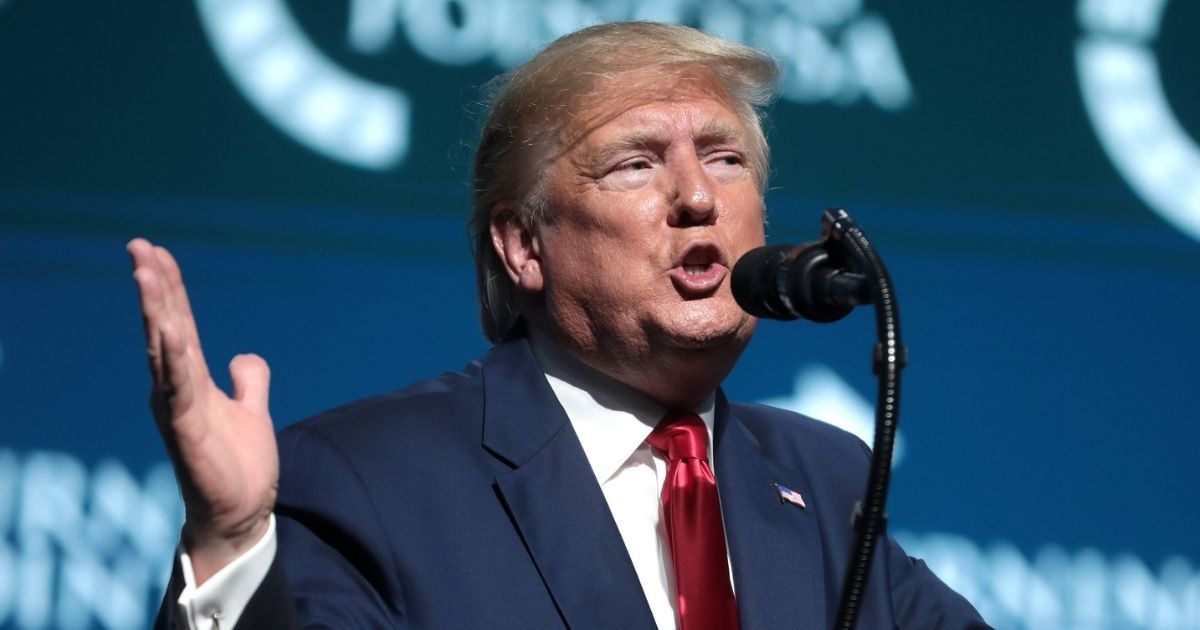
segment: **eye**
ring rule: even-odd
[[[608,171],[601,179],[603,185],[613,190],[633,190],[644,186],[655,177],[657,161],[651,157],[641,156],[635,156],[618,163]]]
[[[742,155],[736,153],[726,152],[722,152],[720,153],[716,153],[710,156],[710,161],[723,166],[736,166],[744,164],[744,159]]]
[[[632,160],[623,163],[617,166],[616,170],[624,170],[628,171],[649,169],[652,165],[649,161],[643,158]]]
[[[742,153],[734,151],[717,151],[708,155],[705,164],[708,171],[723,181],[730,181],[747,171],[746,159]]]

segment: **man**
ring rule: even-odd
[[[776,66],[757,51],[681,27],[635,22],[587,28],[553,43],[499,84],[477,153],[472,223],[485,331],[496,347],[467,370],[334,410],[274,435],[267,411],[268,369],[263,359],[245,354],[232,360],[233,399],[218,391],[209,377],[178,269],[168,252],[139,239],[130,244],[145,319],[154,385],[151,403],[181,483],[187,514],[180,557],[159,623],[193,627],[270,626],[461,628],[818,628],[831,624],[853,535],[847,520],[866,477],[866,446],[835,428],[781,411],[728,403],[718,389],[749,340],[756,324],[732,299],[728,269],[743,253],[762,244],[767,151],[757,111],[773,94]],[[888,540],[875,561],[859,627],[985,627],[971,606]]]

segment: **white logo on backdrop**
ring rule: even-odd
[[[47,451],[18,452],[0,446],[0,627],[33,630],[46,628],[128,630],[150,627],[150,612],[161,597],[171,565],[183,512],[173,472],[166,462],[155,464],[140,481],[120,461],[106,459],[90,470],[72,454]]]
[[[333,62],[308,40],[281,0],[197,0],[201,21],[219,59],[241,92],[260,113],[297,141],[315,151],[348,164],[367,169],[385,169],[399,162],[407,152],[410,127],[410,103],[404,91],[357,77]]]
[[[111,630],[131,630],[150,627],[150,612],[160,599],[169,573],[182,519],[182,507],[171,467],[164,461],[151,468],[143,479],[139,480],[122,464],[110,458],[89,470],[77,457],[66,453],[42,451],[19,453],[0,447],[0,626],[24,629],[101,627]]]
[[[1172,555],[1163,560],[1157,572],[1136,556],[1126,553],[1107,557],[1094,547],[1071,550],[1056,544],[1042,546],[1027,555],[1010,542],[998,541],[983,546],[957,534],[896,532],[895,536],[909,555],[923,559],[938,577],[969,600],[992,626],[1000,630],[1070,629],[1079,630],[1182,630],[1200,628],[1200,571],[1182,556]]]
[[[1146,203],[1178,228],[1194,238],[1200,239],[1200,148],[1179,123],[1166,100],[1153,47],[1167,0],[1080,0],[1077,16],[1085,32],[1076,47],[1076,61],[1084,103],[1104,149],[1120,173]]]
[[[843,106],[864,102],[885,110],[898,110],[911,103],[914,94],[889,26],[883,18],[865,9],[861,0],[664,0],[655,2],[579,0],[349,0],[347,42],[353,53],[372,56],[386,52],[401,33],[420,56],[439,65],[460,66],[488,61],[508,69],[528,59],[540,46],[564,34],[598,22],[638,19],[695,24],[707,31],[772,52],[782,63],[781,97],[796,103],[824,102]],[[367,169],[386,169],[401,164],[407,153],[413,114],[408,94],[400,88],[366,80],[334,62],[309,40],[283,0],[196,0],[202,23],[222,65],[253,107],[295,140],[317,152],[350,165]]]

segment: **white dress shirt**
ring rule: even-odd
[[[667,460],[644,441],[668,410],[641,393],[581,363],[536,332],[529,339],[535,355],[555,395],[569,419],[605,497],[659,629],[676,629],[674,579],[667,540],[661,517],[661,493],[667,470]],[[268,533],[252,549],[197,587],[188,554],[180,550],[185,587],[177,602],[176,617],[185,619],[190,630],[231,629],[268,571],[275,554],[276,537],[273,515]],[[704,423],[709,432],[709,461],[712,466],[714,396],[694,410]]]
[[[568,416],[603,492],[626,547],[659,630],[676,629],[674,577],[667,539],[661,516],[661,494],[667,471],[667,460],[644,441],[668,410],[643,394],[583,364],[537,333],[531,335],[531,345],[552,389]],[[698,414],[708,430],[708,459],[712,463],[714,397],[710,397],[700,408],[691,410]]]
[[[268,531],[252,548],[212,576],[202,585],[197,586],[190,557],[180,546],[180,561],[185,587],[177,600],[176,619],[183,618],[190,630],[228,630],[234,627],[243,610],[267,574],[275,555],[277,543],[274,514],[269,517]]]

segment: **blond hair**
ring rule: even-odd
[[[749,47],[730,42],[688,27],[648,22],[627,22],[596,25],[562,37],[546,46],[528,62],[493,80],[486,88],[491,94],[489,112],[484,122],[474,164],[472,212],[468,227],[475,260],[483,332],[488,339],[497,343],[510,333],[520,318],[516,303],[516,289],[493,245],[490,233],[491,214],[498,203],[513,202],[517,209],[513,218],[532,228],[549,218],[550,209],[539,192],[543,168],[554,152],[563,148],[565,131],[586,100],[599,96],[603,82],[625,72],[652,69],[669,76],[681,76],[701,70],[710,74],[725,91],[742,123],[750,133],[748,162],[757,176],[760,192],[766,189],[769,156],[760,113],[775,95],[778,67],[768,55]]]

